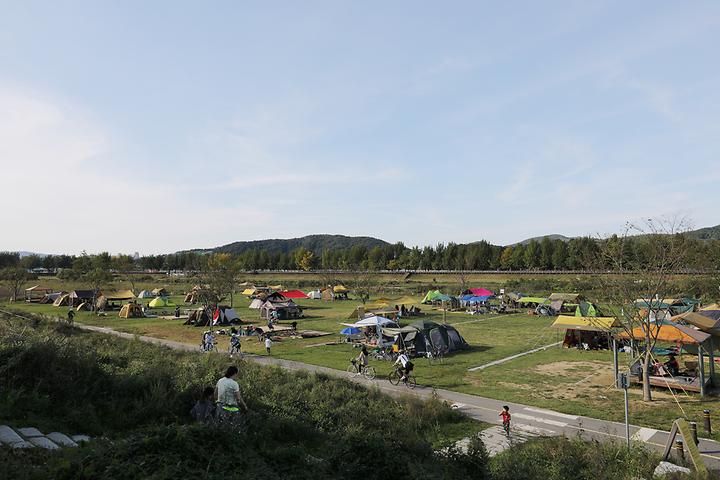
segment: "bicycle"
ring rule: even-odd
[[[398,368],[392,372],[388,375],[388,379],[391,384],[395,386],[399,385],[402,381],[406,387],[410,389],[414,389],[417,385],[417,383],[414,376],[410,374],[405,375],[403,369]]]
[[[367,366],[358,365],[357,359],[350,359],[350,364],[347,368],[347,372],[354,375],[361,375],[368,380],[373,380],[376,376],[375,368],[369,365]]]
[[[381,350],[375,350],[370,353],[370,356],[375,359],[385,361],[389,361],[393,360],[392,355],[385,350],[383,349],[379,349]]]
[[[445,352],[445,348],[439,348],[437,349],[430,350],[426,352],[426,356],[430,365],[438,363],[443,363]]]
[[[240,339],[236,336],[232,336],[230,342],[230,344],[228,348],[228,352],[231,357],[235,354],[239,354],[241,360],[245,357],[241,350]]]
[[[200,347],[201,351],[206,353],[211,352],[218,353],[219,351],[217,347],[217,342],[212,342],[212,344],[201,342]]]

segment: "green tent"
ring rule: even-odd
[[[531,297],[527,296],[529,297],[523,297],[518,300],[518,303],[523,304],[543,304],[548,303],[548,299],[547,298],[537,297]]]
[[[599,311],[595,305],[590,302],[586,302],[582,301],[577,305],[575,312],[575,317],[601,317],[603,316]]]
[[[427,293],[421,302],[423,304],[430,303],[434,301],[439,301],[438,297],[440,297],[444,295],[438,290],[432,290],[427,292]]]
[[[156,298],[151,301],[150,300],[149,306],[153,308],[166,307],[171,307],[176,305],[167,297],[156,297]]]

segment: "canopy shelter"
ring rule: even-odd
[[[103,295],[100,291],[96,292],[92,290],[74,290],[69,293],[69,302],[71,306],[78,306],[84,303],[90,302],[97,296]]]
[[[25,298],[27,302],[35,303],[39,302],[48,294],[52,293],[54,289],[39,285],[35,285],[35,286],[25,289]]]
[[[286,298],[297,299],[307,299],[308,297],[305,293],[299,290],[292,290],[288,291],[283,291],[279,292],[282,296]]]
[[[537,305],[549,303],[547,298],[526,296],[518,299],[517,302],[518,303],[522,305]]]
[[[152,308],[173,307],[176,305],[167,297],[156,297],[156,298],[149,302],[149,306]]]
[[[671,304],[675,299],[647,299],[638,299],[633,303],[638,312],[640,317],[644,318],[649,317],[650,321],[655,322],[670,320],[672,315],[671,310]]]
[[[124,305],[123,305],[119,313],[119,317],[124,318],[137,318],[144,317],[144,314],[142,308],[139,304],[135,303],[129,303]]]
[[[346,286],[342,285],[335,285],[332,289],[332,291],[334,295],[333,299],[338,300],[346,300],[348,299],[349,291],[350,291]]]
[[[475,296],[484,297],[490,297],[494,296],[494,292],[490,290],[483,288],[471,288],[462,293],[467,294]]]
[[[568,348],[576,347],[589,350],[602,350],[610,348],[612,342],[611,333],[613,329],[621,328],[622,324],[614,317],[580,316],[560,315],[550,327],[560,329],[565,331],[563,342],[563,347]]]
[[[704,332],[720,336],[720,309],[718,310],[702,310],[695,312],[690,311],[673,317],[670,319],[677,323],[685,323],[693,326]]]
[[[715,347],[712,335],[689,326],[668,322],[651,324],[650,335],[662,342],[674,343],[682,347],[688,345],[697,349],[698,360],[697,365],[697,378],[689,378],[686,382],[682,382],[679,386],[687,390],[698,391],[704,397],[708,384],[712,382],[715,372],[714,351]],[[629,332],[625,331],[618,334],[616,337],[637,340],[642,340],[646,337],[642,327],[638,327]],[[664,377],[650,376],[650,385],[661,386],[678,386],[676,381],[672,381]],[[704,357],[706,353],[709,358],[710,373],[709,378],[705,375]],[[635,379],[635,383],[642,383],[640,379]]]
[[[357,321],[352,325],[357,327],[374,326],[385,326],[392,325],[397,326],[397,323],[392,320],[385,317],[373,315],[374,316],[367,317]]]
[[[347,327],[343,329],[339,332],[343,335],[357,335],[361,333],[360,329],[356,327]]]
[[[260,309],[262,306],[264,302],[263,300],[256,298],[251,301],[248,308],[253,309]]]
[[[291,300],[281,302],[265,301],[260,309],[260,316],[265,319],[271,319],[274,313],[275,318],[282,320],[300,318],[302,314],[302,309]]]
[[[63,293],[65,292],[52,292],[54,293],[49,293],[45,295],[44,296],[38,303],[45,304],[53,304],[56,299],[65,294]]]
[[[607,332],[612,329],[622,327],[621,323],[614,317],[590,317],[578,316],[560,315],[550,327],[567,330],[569,329],[586,331]]]
[[[464,295],[460,297],[460,302],[462,306],[477,304],[484,303],[490,300],[494,296],[479,296],[470,294],[468,295]]]
[[[429,321],[419,321],[408,326],[400,328],[385,328],[383,333],[396,336],[396,344],[400,348],[407,350],[416,356],[423,356],[429,351],[443,350],[451,353],[463,349],[469,348],[469,346],[456,329],[451,325],[443,324],[439,324]]]
[[[129,290],[119,291],[102,294],[108,301],[119,301],[130,300],[136,298],[133,292]]]

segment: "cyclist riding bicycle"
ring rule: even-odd
[[[368,354],[367,347],[363,344],[361,351],[356,359],[356,366],[359,373],[363,373],[362,372],[368,365],[368,360],[369,356]]]
[[[214,348],[215,342],[215,338],[213,332],[210,330],[203,333],[202,344],[205,351],[210,351]]]
[[[232,355],[237,353],[241,353],[241,346],[240,335],[237,333],[232,333],[230,339],[230,346],[231,344],[230,353]]]
[[[393,365],[400,365],[402,366],[398,369],[403,373],[401,381],[405,382],[413,370],[414,366],[405,352],[405,350],[400,350],[399,355],[397,359]]]

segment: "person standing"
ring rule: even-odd
[[[502,419],[503,428],[506,434],[509,435],[510,433],[510,427],[511,415],[509,411],[509,406],[505,405],[499,415]]]
[[[248,408],[240,392],[239,386],[236,380],[238,372],[238,368],[234,366],[229,366],[225,374],[217,383],[215,389],[214,394],[218,407],[218,415],[221,420],[233,418],[238,414],[240,410],[239,405],[241,405],[246,412]]]
[[[271,355],[271,350],[272,342],[269,335],[267,335],[265,341],[265,346],[267,354],[267,355]]]

